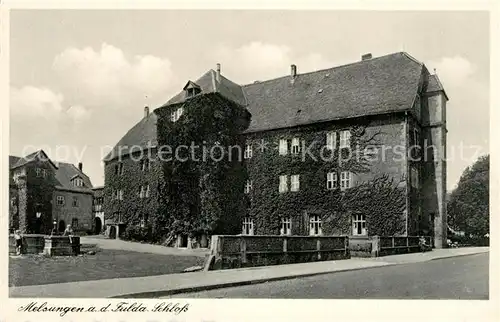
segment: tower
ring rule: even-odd
[[[446,106],[448,98],[440,81],[436,74],[429,75],[427,89],[425,93],[422,107],[422,126],[424,143],[423,150],[423,201],[422,199],[423,210],[429,222],[430,230],[434,238],[434,244],[436,248],[441,248],[446,247],[447,243],[446,185],[447,179],[446,173],[447,169],[446,157],[447,141],[446,114]]]

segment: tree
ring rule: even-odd
[[[455,190],[451,194],[448,204],[447,210],[448,214],[448,224],[453,229],[465,232],[466,236],[472,235],[478,237],[482,237],[489,232],[489,155],[481,157],[471,166],[464,171]]]

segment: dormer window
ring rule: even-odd
[[[201,93],[201,87],[195,83],[191,81],[189,81],[184,88],[186,99],[191,98]]]
[[[82,187],[84,186],[83,179],[76,177],[78,178],[73,179],[73,185],[76,187]]]

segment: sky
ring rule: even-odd
[[[75,163],[82,162],[84,171],[90,176],[94,186],[103,185],[104,178],[102,158],[134,124],[143,117],[144,106],[158,107],[181,89],[188,80],[194,80],[220,62],[223,76],[242,84],[287,75],[291,64],[296,64],[298,74],[361,60],[361,54],[370,53],[375,57],[404,50],[426,65],[431,72],[435,69],[450,99],[447,106],[448,150],[448,191],[455,187],[463,170],[480,156],[489,152],[489,16],[487,12],[447,11],[301,11],[121,10],[12,10],[10,14],[10,154],[21,156],[42,147],[53,160]]]

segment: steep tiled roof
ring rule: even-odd
[[[430,75],[426,92],[429,93],[433,92],[442,91],[445,95],[448,100],[448,98],[441,82],[436,74],[432,74],[434,75]]]
[[[294,81],[288,76],[247,85],[243,87],[248,103],[247,108],[252,115],[252,120],[248,131],[259,131],[332,120],[406,110],[410,109],[417,91],[423,65],[404,53],[396,53],[351,64],[319,71],[297,75]]]
[[[211,69],[194,82],[201,90],[201,94],[217,92],[247,108],[252,115],[251,123],[247,132],[261,131],[333,120],[386,113],[409,110],[418,91],[419,83],[425,66],[406,53],[400,52],[380,57],[360,61],[350,64],[303,74],[298,74],[293,80],[288,76],[241,86],[220,75],[220,82],[217,81],[217,73]],[[122,138],[113,151],[104,160],[108,160],[118,156],[117,147],[121,145],[138,145],[150,140],[156,145],[156,113],[151,113],[155,121],[144,119],[137,124]],[[182,90],[161,107],[183,102],[186,98]],[[124,149],[121,154],[129,153]]]
[[[42,159],[43,160],[47,160],[56,168],[58,167],[51,161],[43,150],[39,150],[25,156],[25,157],[20,158],[12,156],[13,158],[17,158],[18,159],[16,163],[11,166],[10,165],[11,169],[20,167],[38,158]]]
[[[129,130],[120,140],[103,160],[108,161],[118,157],[120,154],[123,155],[145,148],[149,146],[155,147],[157,143],[156,125],[157,117],[156,113],[150,113],[146,116]]]
[[[52,164],[55,168],[55,177],[58,182],[55,188],[80,192],[92,192],[92,185],[90,178],[84,173],[78,169],[75,165],[68,163],[58,162],[57,166],[50,160],[43,150],[39,150],[28,155],[22,158],[15,156],[9,155],[9,163],[10,169],[14,169],[26,164],[36,159],[36,156],[41,155]],[[78,177],[79,177],[83,180],[85,187],[75,187],[71,181],[72,179]]]
[[[14,156],[9,155],[9,169],[11,168],[19,161],[20,157]]]
[[[235,83],[221,75],[220,78],[220,83],[217,79],[216,72],[212,69],[208,71],[198,79],[194,83],[199,86],[201,90],[201,94],[217,92],[221,94],[225,97],[238,103],[241,105],[246,106],[246,102],[244,94],[241,86]],[[163,105],[161,107],[178,103],[185,101],[185,95],[184,91],[181,91]]]
[[[83,192],[91,192],[92,184],[90,180],[87,175],[80,171],[75,165],[68,163],[59,162],[59,166],[56,172],[56,178],[60,184],[55,187],[62,189]],[[77,177],[82,178],[85,187],[75,187],[72,182],[72,178],[73,179]]]

